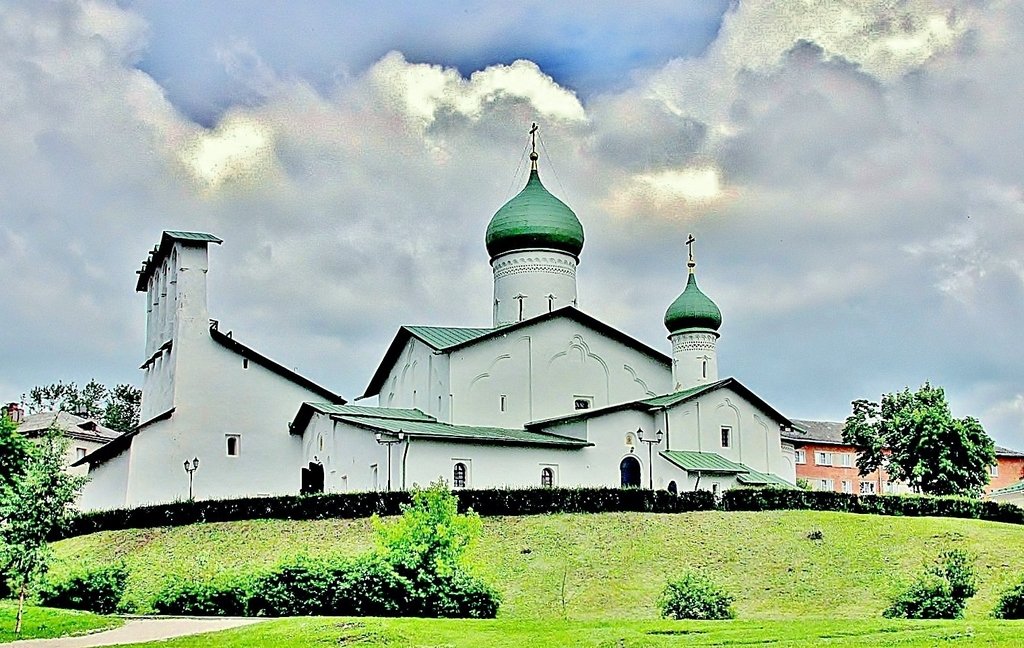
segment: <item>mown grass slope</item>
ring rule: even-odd
[[[82,634],[120,626],[124,622],[120,618],[96,615],[92,613],[33,606],[25,606],[22,631],[20,635],[15,635],[13,631],[17,612],[16,602],[0,602],[0,643],[14,641],[18,639],[51,638]]]
[[[943,550],[960,546],[976,555],[981,581],[978,595],[968,605],[967,618],[987,617],[999,593],[1024,577],[1024,527],[975,520],[885,517],[825,512],[777,511],[773,512],[704,512],[672,515],[634,513],[486,518],[483,535],[469,555],[473,569],[504,593],[501,617],[587,620],[656,619],[655,599],[667,579],[683,568],[703,569],[735,595],[739,618],[877,618],[889,598],[926,563]],[[172,575],[217,578],[252,572],[296,554],[351,556],[373,548],[373,532],[370,520],[292,521],[267,520],[100,533],[57,543],[55,574],[123,559],[130,569],[127,598],[145,612],[152,596]],[[807,539],[811,530],[821,530],[823,540]]]

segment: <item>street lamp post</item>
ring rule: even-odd
[[[193,475],[199,466],[199,461],[198,457],[194,457],[192,461],[186,460],[184,462],[184,468],[189,477],[189,500],[193,500]]]
[[[649,486],[650,490],[653,490],[653,445],[660,444],[663,438],[663,432],[659,429],[654,438],[644,438],[644,433],[642,429],[638,427],[637,434],[637,438],[643,443],[648,444],[649,456],[648,468],[649,476]]]
[[[396,437],[386,436],[379,432],[375,436],[377,443],[383,445],[387,445],[387,491],[391,491],[392,487],[392,454],[391,449],[394,444],[402,442],[405,438],[405,433],[401,430],[399,430]]]

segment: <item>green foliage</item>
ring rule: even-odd
[[[797,488],[807,491],[812,491],[812,486],[809,480],[804,478],[797,478],[796,483]]]
[[[892,480],[906,482],[917,492],[938,495],[979,496],[988,481],[988,468],[997,462],[993,442],[976,419],[969,417],[957,420],[952,417],[943,389],[925,383],[918,391],[912,392],[907,388],[900,392],[882,395],[881,404],[859,399],[852,403],[852,415],[846,419],[843,432],[844,441],[858,447],[857,465],[862,476],[884,467]]]
[[[43,576],[48,568],[49,556],[47,539],[58,534],[73,516],[73,503],[87,478],[71,475],[63,471],[68,441],[59,430],[51,428],[32,448],[23,474],[8,483],[0,484],[0,564],[7,565],[6,573],[22,605],[29,582],[34,578]],[[21,618],[20,612],[16,621],[15,632],[20,632]]]
[[[413,489],[411,505],[405,506],[401,518],[388,522],[381,522],[378,517],[373,520],[381,553],[399,572],[407,575],[428,574],[450,574],[459,569],[465,553],[472,541],[479,536],[482,528],[479,516],[472,512],[465,514],[458,514],[458,500],[443,482],[438,482],[425,489]]]
[[[977,590],[977,578],[973,563],[973,557],[963,550],[955,549],[942,553],[934,564],[930,566],[904,591],[897,596],[882,615],[888,618],[928,619],[950,619],[962,617],[967,600],[975,595]]]
[[[1013,619],[1015,620],[1024,619],[1024,580],[1012,588],[1002,593],[993,612],[994,617],[1000,619]]]
[[[686,571],[678,578],[667,583],[658,600],[658,606],[663,617],[673,619],[716,620],[735,618],[735,613],[731,606],[734,598],[707,577],[696,572]]]
[[[89,611],[101,614],[111,614],[117,611],[124,592],[128,574],[126,565],[121,561],[107,566],[74,574],[58,581],[45,579],[36,593],[39,602],[45,606]]]
[[[18,476],[23,474],[28,461],[31,448],[30,441],[17,431],[18,425],[5,414],[0,416],[0,486],[9,485]]]
[[[73,382],[65,383],[61,382],[33,387],[27,395],[22,395],[22,402],[30,413],[54,411],[63,411],[100,421],[104,426],[122,432],[130,430],[138,424],[142,391],[128,384],[119,384],[111,389],[93,379],[81,389]]]
[[[247,613],[248,594],[245,584],[239,581],[202,582],[192,579],[173,578],[165,583],[152,602],[153,611],[159,614],[178,615],[243,616]]]

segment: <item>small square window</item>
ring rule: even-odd
[[[76,461],[84,458],[87,454],[87,449],[82,447],[76,447]]]
[[[731,428],[727,427],[721,427],[721,445],[724,449],[730,447],[731,441]]]
[[[806,451],[802,449],[797,449],[799,450],[795,450],[795,464],[806,464]]]
[[[227,456],[232,457],[240,456],[240,435],[226,435],[226,452]]]
[[[591,409],[592,405],[592,399],[588,397],[580,397],[578,396],[574,398],[574,409],[578,411],[581,410],[587,410]]]

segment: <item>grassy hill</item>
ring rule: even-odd
[[[891,595],[924,564],[944,549],[960,547],[975,553],[981,581],[978,595],[968,605],[967,618],[984,618],[992,608],[999,593],[1024,577],[1024,527],[961,519],[884,517],[825,512],[780,511],[759,513],[705,512],[672,515],[635,513],[485,518],[483,536],[469,554],[474,570],[504,594],[502,618],[600,620],[657,618],[654,602],[666,579],[683,567],[704,569],[735,595],[739,618],[877,617]],[[251,572],[296,554],[352,556],[373,547],[373,531],[369,520],[287,521],[266,520],[99,533],[56,543],[56,574],[123,558],[130,570],[127,598],[145,612],[149,600],[171,574],[205,578]],[[811,530],[821,530],[823,540],[807,539]]]

